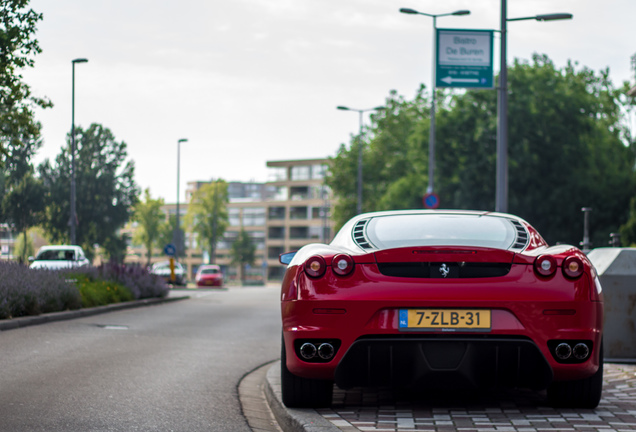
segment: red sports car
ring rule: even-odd
[[[334,382],[341,388],[380,386],[431,388],[458,388],[520,387],[547,391],[549,399],[554,405],[591,408],[598,405],[602,389],[603,357],[602,338],[603,316],[602,289],[594,267],[580,250],[567,244],[549,247],[539,233],[523,219],[509,214],[473,211],[413,210],[361,214],[346,223],[330,244],[310,244],[295,252],[281,255],[281,263],[288,264],[281,291],[283,332],[281,370],[283,402],[290,407],[330,406]]]
[[[213,286],[214,287],[221,287],[223,284],[223,275],[219,265],[201,265],[198,269],[195,278],[196,286],[199,287]]]

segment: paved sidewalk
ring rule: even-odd
[[[277,418],[284,431],[363,431],[508,432],[565,432],[569,431],[618,432],[636,431],[636,365],[614,364],[605,364],[604,391],[600,405],[596,410],[576,409],[557,409],[547,406],[544,393],[525,391],[504,391],[474,394],[431,394],[419,395],[380,389],[365,390],[357,389],[346,391],[335,388],[333,406],[329,409],[309,410],[290,410],[279,404]],[[269,392],[279,391],[279,361],[271,366],[267,376]]]

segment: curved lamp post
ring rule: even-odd
[[[365,112],[383,110],[386,108],[383,106],[378,106],[373,108],[365,109],[357,109],[351,108],[344,106],[337,106],[337,110],[354,111],[359,113],[359,124],[358,147],[357,181],[357,214],[362,214],[362,164],[363,166],[362,157],[362,143],[363,121],[363,113]]]
[[[85,63],[89,61],[85,58],[78,58],[73,60],[72,61],[72,117],[71,140],[71,177],[70,200],[70,243],[73,245],[77,244],[76,231],[77,220],[76,215],[76,193],[75,170],[75,156],[76,150],[75,135],[74,131],[75,127],[75,123],[74,119],[75,115],[75,63]]]
[[[180,218],[179,195],[180,171],[180,144],[189,140],[185,138],[183,138],[178,140],[177,168],[177,191],[176,212],[176,216],[175,241],[175,250],[176,248],[175,259],[177,263],[179,259],[181,241]]]
[[[501,28],[500,73],[498,91],[498,116],[497,139],[497,157],[496,180],[496,206],[495,210],[498,212],[508,212],[508,115],[507,72],[507,21],[513,21],[531,20],[542,21],[552,21],[557,20],[572,19],[573,15],[568,13],[562,13],[546,14],[527,17],[515,18],[507,18],[507,0],[501,0]]]
[[[431,97],[430,120],[431,122],[429,136],[429,165],[428,169],[429,177],[427,191],[427,193],[432,193],[434,189],[435,152],[436,131],[435,126],[436,102],[436,31],[437,27],[436,25],[437,17],[448,16],[455,16],[470,15],[470,10],[460,10],[449,13],[439,14],[430,14],[407,8],[401,8],[400,13],[422,15],[433,18],[433,39],[432,62],[432,74]]]

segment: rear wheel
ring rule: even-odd
[[[551,405],[558,407],[581,408],[596,408],[600,401],[602,392],[603,380],[603,346],[601,343],[599,357],[599,369],[595,374],[585,379],[573,381],[555,382],[548,388],[548,399]]]
[[[282,342],[281,363],[281,383],[283,403],[288,407],[293,408],[320,408],[331,406],[333,391],[333,382],[329,380],[309,379],[296,376],[289,371],[286,364],[286,354],[284,338]]]

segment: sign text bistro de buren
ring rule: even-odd
[[[436,87],[489,88],[493,88],[493,30],[437,29],[436,41]]]

